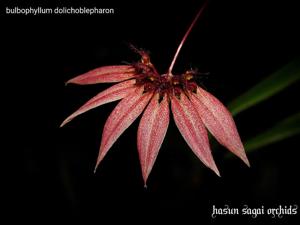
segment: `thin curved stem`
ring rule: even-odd
[[[208,0],[207,0],[200,9],[194,19],[186,32],[179,45],[172,61],[170,66],[168,70],[168,75],[172,75],[172,71],[175,64],[176,60],[178,57],[180,51],[183,45],[191,31],[198,19],[207,5],[208,4]]]

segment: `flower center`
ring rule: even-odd
[[[143,51],[138,52],[142,57],[140,61],[132,64],[135,69],[136,76],[135,77],[136,81],[136,85],[144,85],[144,92],[158,92],[162,98],[166,94],[171,95],[180,96],[181,92],[196,92],[197,88],[197,84],[193,81],[196,74],[196,72],[192,70],[189,70],[184,73],[180,75],[164,74],[159,74],[152,63],[151,63],[149,55]]]

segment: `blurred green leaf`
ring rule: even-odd
[[[245,142],[244,144],[247,153],[265,146],[282,140],[300,133],[300,112],[298,113],[293,115],[285,119],[277,124],[273,127],[266,131]]]
[[[246,109],[274,95],[290,85],[300,79],[300,58],[296,58],[295,60],[289,63],[256,85],[246,92],[235,99],[230,103],[228,105],[229,110],[231,111],[232,115],[236,115]]]

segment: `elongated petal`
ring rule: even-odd
[[[165,137],[169,123],[169,106],[167,96],[165,96],[159,104],[159,94],[155,94],[145,111],[142,117],[139,125],[137,139],[137,143],[142,172],[143,177],[145,185],[148,177],[151,171],[158,154],[160,148]]]
[[[230,113],[222,103],[212,95],[206,91],[199,87],[197,89],[197,94],[191,94],[190,98],[197,111],[201,117],[203,122],[208,129],[212,134],[218,141],[219,143],[223,145],[240,158],[249,166],[250,166],[249,162],[246,155],[244,148],[239,135],[234,121]]]
[[[117,105],[108,118],[104,127],[102,135],[102,139],[96,166],[97,167],[108,151],[114,143],[119,137],[134,121],[142,112],[151,98],[152,94],[149,93],[143,94],[144,87],[140,87],[135,91],[131,93],[126,97]]]
[[[171,102],[172,110],[175,122],[180,132],[184,138],[187,143],[196,155],[204,164],[215,172],[219,176],[220,176],[219,172],[215,163],[209,146],[209,142],[207,132],[203,124],[199,115],[190,101],[186,96],[186,95],[182,93],[179,100],[175,97],[172,97]]]
[[[129,94],[136,89],[135,82],[135,80],[128,80],[130,81],[125,81],[121,83],[115,85],[101,92],[97,95],[88,101],[76,111],[63,121],[63,123],[59,126],[63,126],[79,115],[92,109],[107,103],[119,100],[125,97]]]
[[[117,66],[105,66],[95,69],[83,74],[71,79],[65,83],[67,84],[71,83],[83,85],[89,84],[106,83],[120,82],[121,81],[127,80],[134,77],[135,73],[135,69],[132,66],[128,65],[121,65]]]

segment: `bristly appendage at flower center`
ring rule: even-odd
[[[144,93],[148,92],[159,93],[160,99],[165,95],[169,96],[174,95],[179,98],[182,91],[187,95],[189,91],[196,93],[197,89],[197,85],[193,78],[197,75],[196,71],[192,70],[187,70],[184,74],[178,75],[174,75],[170,76],[167,74],[159,74],[153,64],[151,63],[149,55],[145,51],[137,50],[137,51],[141,56],[141,60],[136,63],[131,64],[135,70],[135,78],[137,86],[144,86]]]

